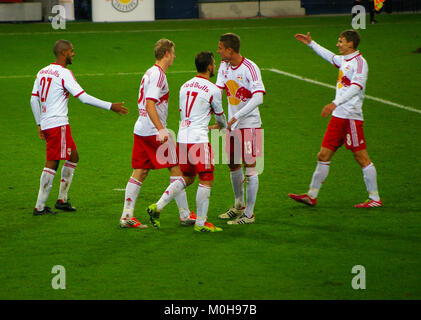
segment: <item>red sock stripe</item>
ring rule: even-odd
[[[70,163],[71,162],[66,162],[65,161],[64,166],[75,169],[76,168],[76,164]]]
[[[141,182],[136,180],[132,178],[130,178],[129,181],[129,183],[131,183],[135,184],[139,186],[143,185],[142,184]]]
[[[211,187],[204,185],[199,183],[199,187],[209,189],[211,189]]]
[[[54,176],[56,172],[50,169],[46,168],[44,168],[43,172],[49,173],[50,174]]]

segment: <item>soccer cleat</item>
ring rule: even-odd
[[[51,208],[50,208],[46,206],[43,210],[39,211],[35,208],[33,212],[33,215],[38,216],[38,215],[53,214],[57,214],[57,212],[56,211],[52,211]]]
[[[56,209],[58,209],[66,211],[76,211],[76,208],[71,206],[71,204],[67,201],[68,202],[63,202],[63,200],[57,200],[55,206]]]
[[[227,224],[233,225],[234,224],[253,224],[255,222],[255,218],[254,214],[249,218],[243,214],[241,216],[233,220],[228,221]]]
[[[181,219],[180,217],[180,224],[183,226],[190,226],[195,224],[196,220],[196,215],[192,210],[189,217],[190,218],[185,219]]]
[[[218,216],[219,219],[232,219],[240,217],[243,213],[244,212],[244,208],[240,209],[238,209],[234,207],[232,207],[226,212]]]
[[[369,199],[364,202],[356,205],[353,207],[358,208],[365,208],[382,207],[383,205],[381,199],[379,201],[371,200],[373,199]]]
[[[219,227],[214,226],[213,224],[209,222],[205,222],[204,226],[200,227],[195,224],[194,227],[194,231],[201,232],[216,232],[223,231],[223,229]]]
[[[160,220],[159,222],[160,215],[160,211],[158,211],[157,206],[156,204],[151,204],[147,209],[147,213],[148,213],[150,217],[150,221],[155,228],[160,228]]]
[[[289,197],[294,200],[298,202],[303,203],[310,206],[315,206],[317,202],[317,198],[312,198],[310,197],[306,194],[288,194]]]
[[[120,219],[120,227],[123,228],[133,228],[144,229],[148,227],[147,225],[143,225],[134,217],[130,218],[126,218]]]

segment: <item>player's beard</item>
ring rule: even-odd
[[[66,63],[67,65],[71,65],[72,64],[72,60],[71,57],[67,57],[66,59]]]

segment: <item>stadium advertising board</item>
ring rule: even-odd
[[[155,20],[154,0],[92,0],[92,20],[95,22],[107,22],[130,21],[151,21]]]

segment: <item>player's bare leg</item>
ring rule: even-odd
[[[254,208],[257,196],[259,182],[258,177],[258,173],[256,167],[256,162],[250,164],[244,163],[244,165],[246,176],[246,182],[247,186],[246,191],[246,206],[242,215],[233,220],[226,222],[229,224],[247,224],[254,223],[255,219],[254,214]]]
[[[135,206],[140,189],[149,172],[149,169],[134,169],[132,174],[127,184],[125,192],[125,199],[123,211],[120,221],[120,226],[123,228],[138,228],[140,229],[147,228],[147,226],[140,223],[134,216],[134,212]]]
[[[289,197],[294,200],[305,204],[311,206],[315,206],[317,202],[317,197],[320,189],[323,183],[327,177],[329,172],[330,164],[331,159],[336,151],[323,147],[322,146],[317,156],[318,158],[318,162],[315,170],[312,177],[309,190],[306,194],[289,194]]]
[[[354,156],[356,160],[360,165],[362,169],[365,184],[366,184],[367,191],[369,195],[369,199],[361,204],[355,205],[356,208],[363,208],[380,207],[383,205],[381,200],[379,196],[377,184],[377,174],[376,169],[374,165],[371,161],[368,154],[367,149],[362,149],[364,150],[355,151]]]
[[[76,211],[76,208],[72,207],[68,200],[68,196],[67,196],[73,177],[74,172],[76,168],[79,158],[78,152],[76,149],[71,152],[70,159],[65,161],[62,168],[61,174],[60,185],[60,189],[58,199],[54,208],[66,211]]]
[[[51,189],[53,184],[54,177],[57,169],[59,165],[59,160],[47,160],[40,179],[40,186],[36,204],[33,213],[35,215],[41,215],[51,213],[57,213],[52,211],[49,207],[45,206],[47,200]]]

